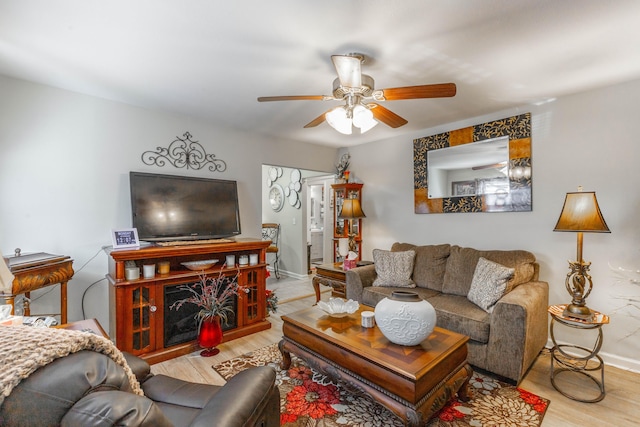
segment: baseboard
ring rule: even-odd
[[[613,366],[618,368],[636,373],[640,373],[640,361],[638,360],[623,357],[604,352],[601,352],[600,355],[603,359],[606,365]]]
[[[284,270],[280,270],[279,272],[281,276],[286,276],[292,278],[301,280],[308,279],[310,275],[306,274],[303,274],[295,273]],[[275,273],[272,267],[267,267],[268,271],[269,271],[272,278],[275,278]]]
[[[628,358],[605,352],[600,351],[599,356],[601,356],[605,365],[615,367],[624,370],[636,373],[640,373],[640,360]],[[546,346],[550,350],[553,346],[553,342],[549,339]],[[559,344],[568,344],[566,343],[560,342]]]

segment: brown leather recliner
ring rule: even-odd
[[[269,367],[259,367],[246,370],[233,377],[223,386],[192,383],[162,375],[151,375],[149,366],[144,360],[125,353],[126,360],[141,384],[145,397],[134,394],[123,368],[109,357],[100,353],[84,350],[58,359],[40,368],[19,383],[5,399],[0,409],[0,425],[5,426],[155,426],[218,426],[223,427],[246,426],[276,427],[280,424],[279,390],[275,384],[275,371]]]

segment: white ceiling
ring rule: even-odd
[[[273,136],[341,147],[382,139],[515,107],[542,102],[567,94],[640,78],[640,0],[561,0],[225,0],[0,0],[0,74],[147,108],[185,114],[218,124]],[[324,123],[312,129],[302,127],[338,101],[297,101],[257,103],[257,96],[292,95],[330,95],[335,74],[329,55],[362,52],[368,57],[362,71],[374,77],[377,89],[454,81],[459,91],[454,98],[391,101],[383,104],[410,122],[397,130],[381,124],[364,135],[343,136]]]

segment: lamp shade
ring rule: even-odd
[[[596,197],[595,192],[572,192],[566,194],[564,205],[554,231],[585,232],[596,232],[611,233],[601,213]]]
[[[344,219],[354,219],[367,217],[362,210],[359,199],[344,199],[340,213],[337,218]]]
[[[353,110],[353,125],[361,129],[361,133],[364,133],[376,126],[378,122],[374,118],[373,114],[371,110],[361,105],[356,105]]]
[[[338,107],[333,109],[325,114],[325,118],[328,124],[339,132],[345,134],[352,134],[352,120],[348,117],[347,110],[343,107]]]

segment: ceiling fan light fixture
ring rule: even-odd
[[[344,55],[332,55],[331,58],[338,77],[333,80],[333,87],[332,96],[324,95],[303,95],[259,97],[258,102],[277,101],[306,100],[329,101],[345,101],[346,105],[335,108],[320,115],[306,124],[303,128],[313,128],[326,121],[336,130],[347,135],[352,134],[354,125],[364,133],[376,126],[380,122],[392,128],[398,128],[407,124],[407,120],[379,104],[377,102],[411,99],[438,98],[455,96],[457,89],[454,83],[427,84],[381,89],[375,90],[374,79],[370,76],[362,73],[362,64],[366,56],[359,53],[351,53]],[[371,100],[377,103],[366,103]]]
[[[325,114],[325,118],[328,124],[340,133],[348,135],[352,134],[352,120],[348,116],[347,111],[344,107],[340,106],[331,110]]]
[[[364,133],[376,126],[378,123],[374,118],[371,110],[361,105],[356,105],[353,109],[353,125],[361,129],[361,133]]]

